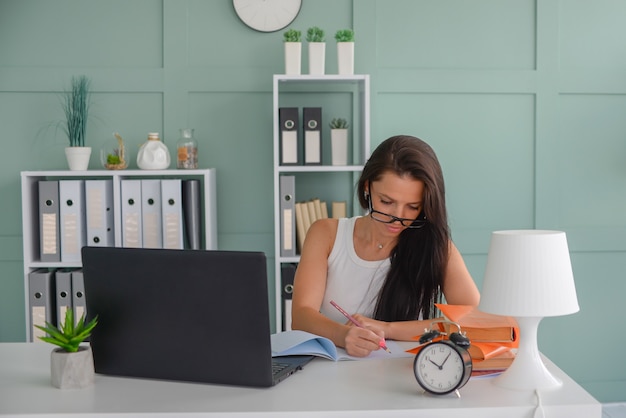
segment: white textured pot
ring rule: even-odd
[[[75,171],[80,171],[87,170],[88,168],[91,152],[91,147],[65,147],[65,153],[68,164],[70,170]]]
[[[284,42],[285,75],[301,75],[301,42]]]
[[[309,72],[310,75],[325,75],[325,42],[309,42],[308,45]]]
[[[332,165],[336,166],[339,165],[347,165],[348,147],[348,129],[331,129],[331,157]]]
[[[62,389],[77,389],[84,388],[93,384],[95,371],[94,370],[93,357],[91,348],[87,346],[81,346],[77,352],[69,353],[60,348],[54,349],[51,353],[51,382],[53,386]]]
[[[354,75],[354,42],[337,42],[338,75]]]

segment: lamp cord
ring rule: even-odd
[[[535,390],[535,395],[537,399],[537,405],[534,412],[534,418],[545,418],[545,415],[542,403],[542,400],[538,389]]]

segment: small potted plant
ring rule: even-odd
[[[338,75],[350,75],[354,74],[354,31],[351,29],[341,29],[336,32],[335,37],[337,45]]]
[[[87,387],[94,382],[94,368],[92,352],[89,346],[80,344],[90,336],[92,331],[97,324],[97,316],[86,324],[84,315],[75,322],[73,309],[67,308],[63,324],[59,328],[47,321],[44,326],[34,325],[48,335],[38,337],[43,341],[59,346],[51,352],[51,381],[53,386],[63,389],[75,389]]]
[[[90,94],[90,81],[85,75],[78,77],[72,77],[71,84],[71,89],[64,92],[62,98],[62,104],[66,119],[63,128],[69,140],[69,145],[65,150],[70,170],[86,170],[88,166],[91,153],[91,147],[85,146],[85,140],[91,95]]]
[[[347,165],[348,147],[348,129],[349,125],[346,119],[342,118],[333,118],[330,123],[331,133],[331,157],[332,165]]]
[[[293,29],[289,29],[283,34],[284,46],[285,70],[286,75],[301,75],[301,31]]]
[[[325,36],[324,32],[320,27],[315,26],[309,28],[307,31],[306,39],[308,43],[309,73],[312,75],[325,75]]]

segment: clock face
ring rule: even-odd
[[[290,24],[296,17],[300,10],[302,0],[233,0],[233,6],[239,18],[248,26],[258,31],[265,32],[273,32],[284,28]]]
[[[420,386],[430,393],[437,394],[446,394],[462,387],[467,381],[471,375],[472,367],[471,358],[465,349],[461,348],[446,340],[432,343],[424,347],[417,355],[414,362],[414,370],[415,376]]]

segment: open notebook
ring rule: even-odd
[[[300,356],[277,359],[279,365],[273,367],[270,340],[270,325],[265,254],[258,252],[115,248],[110,247],[83,247],[82,252],[83,267],[88,319],[98,315],[99,322],[90,339],[96,373],[136,377],[250,386],[272,386],[293,373],[314,357]]]

